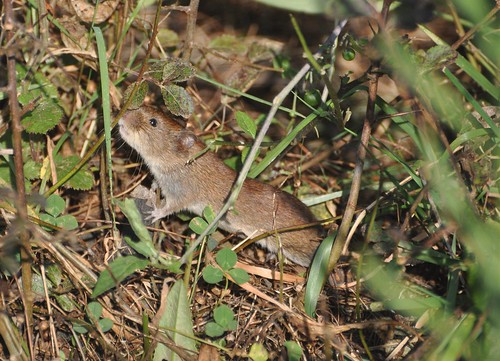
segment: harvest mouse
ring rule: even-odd
[[[119,121],[120,133],[123,139],[140,154],[148,166],[161,190],[166,202],[164,207],[153,211],[152,216],[156,220],[185,209],[199,216],[209,204],[217,212],[221,209],[229,194],[237,175],[235,171],[228,167],[212,152],[201,153],[206,147],[193,133],[165,114],[152,107],[143,106],[137,109],[127,111]],[[277,229],[302,225],[316,221],[309,209],[302,202],[292,195],[257,180],[247,179],[243,185],[233,209],[229,211],[221,221],[218,227],[230,232],[240,232],[247,236],[254,236]],[[273,235],[257,242],[276,255],[281,244],[283,255],[288,259],[300,265],[308,267],[321,239],[321,227],[315,227]]]

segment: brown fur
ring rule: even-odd
[[[216,212],[220,210],[227,198],[237,175],[232,169],[228,167],[212,152],[207,152],[192,162],[189,162],[204,149],[205,145],[196,138],[194,134],[163,113],[151,107],[144,106],[138,109],[127,111],[119,122],[122,138],[140,154],[150,169],[166,200],[165,207],[152,213],[156,219],[185,209],[198,215],[210,204]],[[220,225],[222,229],[232,232],[240,232],[248,236],[254,236],[277,229],[314,222],[315,218],[307,207],[294,196],[261,182],[248,178],[244,183],[233,210],[228,212]],[[321,238],[321,229],[317,227],[283,233],[262,240],[258,243],[273,253],[277,253],[280,244],[286,258],[305,267],[309,265]],[[152,119],[156,119],[156,126],[151,125]]]

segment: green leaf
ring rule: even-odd
[[[272,6],[294,12],[301,12],[311,14],[324,14],[327,9],[327,5],[331,3],[331,0],[310,0],[306,1],[302,0],[256,0],[256,1],[267,5]]]
[[[37,163],[31,159],[28,159],[24,165],[23,168],[25,178],[29,180],[32,180],[40,178],[40,173],[42,165],[39,163]]]
[[[90,328],[90,325],[82,321],[78,320],[78,322],[72,322],[73,328],[73,330],[77,333],[81,334],[85,334],[87,333],[89,328]]]
[[[27,133],[45,134],[56,125],[59,123],[64,114],[62,108],[59,104],[59,95],[54,85],[41,73],[37,73],[30,79],[28,78],[27,71],[24,67],[19,65],[16,69],[18,73],[18,77],[24,84],[24,91],[18,97],[19,102],[24,106],[30,105],[34,101],[34,108],[23,116],[21,123]]]
[[[233,268],[228,271],[228,272],[235,282],[239,285],[243,284],[249,281],[250,277],[248,273],[244,270],[239,268]]]
[[[69,297],[67,294],[57,295],[59,294],[54,294],[53,296],[56,300],[58,304],[63,310],[67,312],[71,312],[75,310],[76,309],[75,304]]]
[[[234,317],[234,312],[226,305],[220,305],[214,309],[214,319],[216,323],[220,325],[223,329],[227,331],[231,330],[235,330],[237,326],[237,323]]]
[[[241,55],[247,52],[247,46],[242,39],[236,37],[232,35],[224,34],[213,39],[209,44],[209,48],[211,48],[223,52],[233,54],[239,54]]]
[[[142,81],[138,87],[137,91],[135,93],[129,106],[128,105],[128,109],[136,109],[140,107],[143,103],[149,89],[148,83],[146,81]],[[136,85],[136,83],[133,83],[129,85],[125,91],[123,98],[123,104],[125,104],[132,92]]]
[[[186,118],[187,118],[193,113],[194,107],[192,100],[190,96],[184,88],[173,84],[169,84],[161,87],[161,91],[165,104],[168,109],[172,114]]]
[[[332,248],[333,242],[336,236],[336,232],[333,232],[324,239],[317,250],[310,268],[309,277],[307,282],[304,301],[305,311],[310,317],[314,317],[315,312],[318,299],[327,276],[327,271],[331,248]]]
[[[254,361],[264,361],[268,360],[269,356],[269,355],[267,351],[262,344],[258,343],[254,343],[251,347],[248,356]]]
[[[159,322],[159,326],[167,330],[167,334],[176,345],[191,351],[196,351],[196,345],[194,339],[192,316],[189,303],[187,296],[187,291],[182,280],[178,280],[170,290],[167,297],[165,310]],[[163,345],[155,350],[154,360],[160,360],[164,358],[165,353],[162,349],[166,346]],[[172,349],[167,354],[167,360],[182,360]]]
[[[64,211],[65,207],[65,203],[64,199],[60,196],[56,194],[52,194],[47,198],[46,202],[45,211],[49,214],[55,217],[59,215]]]
[[[141,215],[135,203],[132,199],[126,199],[123,201],[115,201],[128,220],[135,234],[139,239],[138,243],[134,241],[129,237],[125,237],[124,240],[135,250],[142,255],[148,258],[154,259],[158,258],[159,254],[154,245],[150,234],[146,227],[143,224]]]
[[[236,114],[236,121],[243,131],[253,139],[255,139],[257,129],[255,121],[246,113],[245,112],[237,111]]]
[[[93,298],[95,298],[114,287],[130,275],[138,270],[142,270],[149,265],[149,261],[135,256],[127,256],[123,257],[119,257],[109,264],[110,271],[107,269],[101,272],[91,296]]]
[[[203,216],[207,223],[210,223],[215,219],[216,215],[213,209],[210,205],[207,205],[203,211]]]
[[[195,217],[190,221],[189,226],[189,228],[194,232],[197,234],[202,234],[204,230],[208,227],[208,224],[203,218],[199,217]]]
[[[96,320],[100,318],[102,314],[102,307],[100,303],[98,302],[90,302],[87,306],[86,310],[88,315],[90,319],[94,319]]]
[[[94,179],[92,172],[89,171],[87,166],[83,166],[65,185],[67,187],[72,188],[76,190],[88,190],[93,187]],[[67,174],[79,161],[79,157],[75,155],[63,157],[59,154],[54,157],[54,161],[56,165],[56,171],[59,178],[61,178]]]
[[[314,113],[305,118],[291,130],[289,134],[281,140],[279,144],[266,153],[266,154],[262,161],[252,168],[249,173],[247,177],[253,178],[257,177],[261,173],[277,158],[283,153],[287,148],[301,133],[307,126],[315,120],[319,116]]]
[[[178,45],[180,41],[177,33],[169,29],[163,28],[164,29],[160,29],[158,33],[157,38],[160,44],[164,47],[174,47]]]
[[[286,341],[284,344],[287,350],[288,358],[289,361],[298,361],[301,359],[302,355],[302,350],[299,344],[293,341]]]
[[[206,325],[205,329],[205,333],[210,337],[219,337],[223,335],[225,331],[220,325],[214,322],[208,322]]]
[[[42,213],[39,216],[40,220],[54,226],[56,225],[56,218],[48,214]],[[44,229],[46,229],[50,231],[53,228],[45,227],[44,225]]]
[[[77,228],[78,228],[78,223],[76,219],[73,215],[66,215],[60,216],[55,219],[55,225],[66,230],[73,230]]]
[[[228,248],[222,248],[221,250],[217,252],[216,256],[216,260],[218,264],[222,269],[226,271],[232,268],[236,265],[237,260],[237,256],[235,252]]]
[[[196,74],[196,69],[189,63],[181,59],[175,58],[170,58],[164,63],[163,70],[163,75],[162,82],[183,82],[188,80]]]
[[[103,333],[108,332],[113,326],[113,322],[111,319],[107,318],[102,318],[104,319],[100,319],[98,322],[100,328]]]
[[[60,285],[62,281],[62,272],[60,266],[57,264],[51,264],[45,267],[45,269],[47,278],[51,281],[52,284],[56,287]]]
[[[222,281],[224,276],[223,272],[220,269],[210,265],[203,269],[202,274],[203,278],[207,283],[211,284],[215,284]]]

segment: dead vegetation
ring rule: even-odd
[[[84,1],[5,1],[2,7],[0,102],[3,116],[0,125],[0,355],[1,359],[162,360],[268,359],[299,360],[465,360],[488,359],[498,351],[498,267],[498,106],[498,51],[488,46],[495,43],[498,5],[479,0],[480,13],[468,18],[463,1],[446,1],[431,9],[421,5],[408,9],[410,1],[370,1],[369,16],[351,16],[334,44],[326,40],[337,24],[330,14],[295,14],[296,27],[286,11],[255,2],[223,1],[160,3],[106,0],[96,4]],[[305,268],[271,259],[255,245],[244,246],[232,264],[232,255],[219,252],[241,240],[238,236],[217,231],[209,234],[191,255],[189,250],[216,215],[197,217],[184,213],[149,225],[147,233],[133,204],[145,212],[147,204],[128,202],[137,185],[151,186],[152,179],[140,159],[111,129],[125,101],[160,105],[185,118],[188,126],[232,167],[240,171],[250,156],[248,173],[304,199],[335,239],[331,258],[329,248],[322,250],[323,264]],[[295,81],[294,87],[272,114],[273,98]],[[257,134],[266,123],[270,128],[262,140]],[[255,160],[250,147],[261,141]],[[185,70],[189,60],[197,75]],[[170,63],[175,69],[164,75]]]

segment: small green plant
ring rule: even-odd
[[[297,342],[291,341],[286,341],[284,344],[287,350],[288,358],[289,361],[299,361],[301,358],[303,353],[301,348],[299,344]]]
[[[148,71],[145,73],[146,79],[144,79],[137,85],[133,83],[126,89],[124,99],[127,100],[132,93],[132,91],[136,86],[139,86],[133,97],[129,106],[130,109],[135,109],[141,106],[148,92],[149,84],[153,84],[159,87],[165,104],[170,112],[175,115],[187,118],[192,114],[194,107],[192,99],[186,90],[177,84],[188,80],[196,73],[195,68],[186,62],[176,58],[171,58],[157,61],[150,66]]]
[[[214,284],[221,282],[224,278],[230,276],[232,280],[238,284],[242,284],[248,282],[249,278],[248,273],[244,270],[239,268],[235,268],[237,260],[237,256],[235,252],[227,248],[224,248],[217,252],[216,256],[216,260],[218,267],[211,265],[206,266],[202,272],[203,278],[207,283]]]
[[[259,343],[253,343],[251,347],[248,356],[254,361],[265,361],[269,359],[269,354],[267,350],[265,348],[263,344]]]
[[[88,332],[92,327],[96,327],[100,329],[104,333],[109,331],[113,326],[113,321],[108,318],[101,318],[103,309],[101,305],[97,302],[92,302],[87,305],[86,309],[86,313],[89,323],[80,322],[82,323],[73,322],[73,330],[80,334],[84,334]]]
[[[226,305],[220,305],[214,309],[214,322],[208,322],[205,331],[208,336],[213,337],[218,337],[222,336],[225,332],[230,331],[236,330],[237,326],[237,322],[235,318],[234,312]]]
[[[68,230],[72,230],[78,228],[78,223],[76,219],[73,215],[62,215],[65,208],[66,204],[63,198],[56,194],[52,194],[47,198],[46,203],[44,208],[45,212],[40,214],[40,219],[45,222],[58,227]]]
[[[117,203],[129,221],[137,239],[133,239],[128,236],[123,237],[126,243],[143,257],[138,257],[134,255],[118,257],[109,264],[109,268],[101,272],[95,286],[91,296],[95,298],[114,287],[129,276],[137,271],[145,268],[150,265],[161,268],[169,267],[170,271],[177,272],[177,266],[172,260],[161,257],[158,251],[154,246],[151,236],[142,221],[142,218],[133,200],[127,199],[123,201],[117,201]]]

